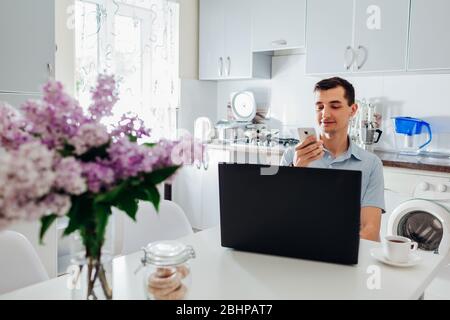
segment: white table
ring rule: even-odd
[[[220,230],[216,228],[200,232],[180,240],[185,243],[192,245],[196,252],[197,257],[191,261],[193,279],[189,299],[255,299],[259,300],[294,299],[418,299],[446,261],[445,257],[420,251],[423,260],[419,265],[408,268],[397,268],[380,263],[370,256],[370,249],[379,246],[379,243],[362,240],[360,244],[359,262],[357,266],[349,266],[244,252],[220,247]],[[139,252],[114,259],[114,299],[144,299],[142,280],[142,272],[135,275],[142,253]],[[0,299],[70,299],[70,293],[66,286],[67,277],[61,277],[3,295]],[[376,289],[376,282],[372,281],[376,272],[380,277],[380,288]],[[368,281],[372,286],[372,290],[367,286]]]

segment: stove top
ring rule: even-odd
[[[296,146],[299,142],[299,140],[298,139],[290,138],[279,138],[277,139],[276,139],[280,145],[282,145],[286,147],[292,147]]]
[[[299,142],[299,140],[292,138],[275,138],[269,139],[271,138],[266,138],[265,140],[259,139],[254,139],[248,140],[244,143],[246,144],[260,146],[266,146],[273,147],[279,145],[280,145],[287,148],[296,146]]]

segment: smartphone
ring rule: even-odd
[[[317,137],[315,128],[298,128],[297,131],[298,129],[299,142],[300,144],[304,142],[307,137],[312,136],[316,137],[317,140]]]

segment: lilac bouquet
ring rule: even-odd
[[[27,101],[19,111],[7,105],[0,105],[0,231],[16,220],[41,220],[40,240],[57,217],[68,216],[69,222],[64,232],[66,236],[78,231],[83,241],[88,269],[88,297],[92,296],[93,285],[98,276],[107,299],[111,297],[111,291],[106,282],[101,262],[101,250],[105,240],[105,230],[114,206],[135,220],[139,200],[152,202],[157,210],[160,200],[157,185],[171,178],[183,163],[194,161],[201,156],[202,148],[189,137],[179,141],[160,140],[156,143],[138,144],[139,139],[150,136],[150,132],[138,117],[128,114],[124,115],[119,123],[110,130],[100,122],[103,118],[112,115],[112,109],[118,99],[114,77],[100,74],[96,88],[92,89],[92,104],[87,115],[77,101],[64,92],[62,84],[49,81],[44,87],[42,101]]]

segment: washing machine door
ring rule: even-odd
[[[389,219],[387,231],[389,235],[400,235],[406,237],[418,243],[419,249],[433,252],[441,254],[448,254],[449,248],[450,213],[448,209],[432,201],[417,199],[404,202],[394,209]]]

